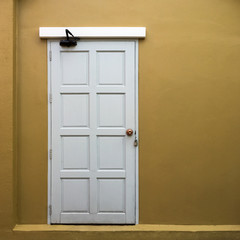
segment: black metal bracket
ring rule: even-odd
[[[77,40],[81,40],[79,39],[81,38],[75,37],[74,36],[68,29],[65,29],[66,33],[66,38],[68,38],[60,41],[60,46],[65,47],[69,47],[76,46],[77,44]],[[69,37],[69,33],[70,34],[72,37]]]

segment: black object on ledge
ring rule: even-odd
[[[74,36],[68,29],[65,29],[66,33],[66,38],[68,38],[60,41],[60,46],[65,47],[69,47],[76,46],[77,44],[77,40],[81,40],[79,39],[81,38],[75,37]],[[72,37],[69,37],[69,33],[70,34]]]

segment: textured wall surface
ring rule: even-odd
[[[240,224],[240,173],[240,110],[240,0],[151,0],[147,1],[143,0],[70,0],[66,1],[58,0],[20,0],[18,11],[17,93],[18,145],[18,213],[19,223],[46,223],[47,219],[47,47],[46,40],[39,40],[38,27],[58,27],[71,26],[80,27],[113,26],[147,26],[147,38],[139,43],[139,107],[140,141],[139,177],[140,181],[140,223],[167,224]],[[4,100],[1,105],[6,104],[3,108],[10,108],[1,120],[11,125],[11,102]],[[5,129],[6,138],[11,139],[11,133]],[[9,144],[3,149],[12,149]],[[8,144],[2,137],[1,142]],[[6,88],[7,99],[10,96]],[[5,73],[10,74],[6,67]],[[12,84],[6,80],[6,85]],[[7,172],[1,178],[11,173]],[[6,63],[1,59],[2,64]]]
[[[14,185],[13,180],[13,152],[14,148],[13,129],[14,121],[13,112],[14,102],[13,98],[14,88],[14,71],[15,67],[14,46],[14,29],[15,25],[14,8],[14,1],[10,0],[0,1],[0,30],[2,34],[0,48],[0,121],[0,191],[1,189],[0,198],[0,231],[7,231],[13,224],[14,215],[13,210],[14,203],[13,190]]]

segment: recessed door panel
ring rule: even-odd
[[[113,213],[121,212],[125,213],[125,179],[98,179],[98,212]]]
[[[62,121],[62,126],[65,127],[88,127],[89,125],[89,105],[88,94],[61,94],[62,100],[62,117],[61,115]]]
[[[98,169],[103,169],[101,170],[108,169],[125,169],[126,154],[125,147],[125,137],[123,136],[98,136],[98,150],[97,154],[98,158]]]
[[[89,76],[89,53],[87,52],[66,52],[62,51],[61,54],[61,60],[62,80],[62,84],[65,85],[87,85],[89,80],[88,78]]]
[[[125,94],[98,94],[98,98],[97,99],[98,103],[97,108],[98,106],[98,126],[101,127],[124,127],[125,125],[126,115],[125,117],[126,107],[125,98]]]
[[[89,179],[63,179],[62,182],[62,211],[65,212],[89,212],[89,202],[90,204],[89,197]]]
[[[123,85],[125,81],[125,51],[98,51],[97,54],[97,79],[99,84],[102,85]]]
[[[63,165],[62,169],[89,169],[90,159],[90,151],[89,140],[89,136],[63,136],[62,139],[62,159]]]

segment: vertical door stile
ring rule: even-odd
[[[126,57],[125,55],[126,63],[126,103],[127,101],[126,108],[126,125],[133,129],[135,134],[136,129],[135,120],[135,91],[133,91],[135,83],[134,78],[135,80],[135,68],[132,66],[135,66],[134,52],[135,44],[134,42],[131,42],[131,46],[129,43],[126,48]],[[132,151],[132,148],[134,148],[134,135],[133,133],[133,137],[126,139],[126,152],[129,154],[126,154],[126,168],[129,171],[126,171],[126,182],[127,186],[126,191],[126,196],[128,196],[126,200],[126,211],[132,214],[126,214],[126,222],[130,222],[133,215],[135,215],[135,208],[131,207],[135,204],[136,199],[135,192],[132,195],[133,188],[135,191],[135,178],[136,174],[135,169],[135,151]],[[134,108],[134,113],[132,112]]]
[[[52,60],[51,62],[52,64],[51,72],[52,84],[52,161],[51,159],[52,167],[52,198],[51,196],[52,202],[52,212],[51,219],[52,223],[59,223],[61,220],[61,215],[60,213],[62,208],[61,203],[58,198],[62,199],[61,198],[61,182],[59,181],[60,177],[60,172],[55,169],[60,169],[61,161],[61,139],[59,136],[60,132],[61,110],[61,96],[59,90],[61,79],[61,75],[59,70],[61,69],[60,62],[60,55],[59,46],[52,42],[51,47],[52,55],[54,51],[54,65]],[[58,161],[55,160],[58,159]]]

